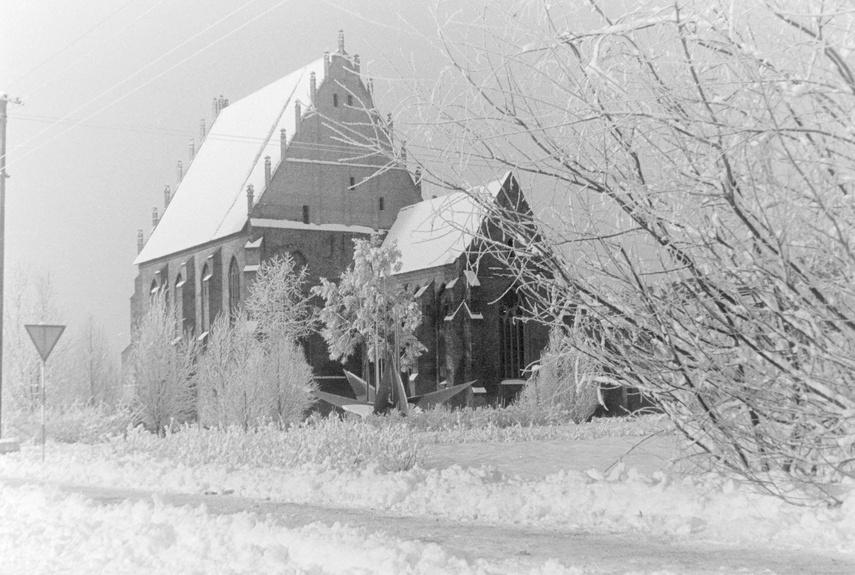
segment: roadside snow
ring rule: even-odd
[[[48,461],[42,464],[38,448],[26,447],[20,453],[0,458],[0,476],[36,479],[54,482],[185,493],[229,493],[239,496],[344,508],[367,508],[409,515],[437,516],[446,518],[612,533],[640,532],[651,535],[738,544],[757,544],[855,553],[855,495],[850,490],[842,506],[832,509],[799,508],[714,474],[686,477],[661,471],[644,474],[619,464],[609,472],[564,470],[535,480],[508,476],[491,467],[463,468],[456,464],[444,469],[416,469],[395,473],[381,473],[373,469],[361,471],[337,471],[321,465],[306,465],[295,468],[228,468],[212,465],[186,466],[141,455],[117,455],[106,446],[66,445],[48,445]]]
[[[203,507],[176,507],[162,504],[159,500],[96,506],[77,494],[62,494],[54,490],[30,486],[15,488],[0,485],[0,542],[1,572],[11,574],[66,573],[273,573],[484,574],[519,572],[512,567],[480,560],[472,562],[450,555],[437,544],[401,541],[382,532],[370,533],[337,524],[330,527],[315,523],[300,529],[284,528],[254,514],[212,515]],[[528,572],[541,575],[582,574],[582,570],[566,568],[549,559],[543,565]]]

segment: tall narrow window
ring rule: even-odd
[[[349,179],[349,189],[353,190],[353,188],[354,190],[356,185],[356,181],[355,177],[351,176]]]
[[[303,205],[302,207],[303,223],[306,224],[310,223],[309,205]]]
[[[334,107],[338,107],[339,105],[339,98],[337,93],[334,93],[333,96],[333,105]]]
[[[347,97],[347,106],[352,107],[353,105],[353,96],[350,94],[348,94]]]
[[[157,294],[159,286],[158,285],[156,280],[153,280],[151,284],[150,292],[150,296],[153,300]]]
[[[229,292],[229,311],[232,318],[234,318],[240,304],[240,272],[236,258],[233,257],[230,264],[228,280]]]
[[[174,299],[173,305],[174,309],[176,326],[176,336],[182,336],[184,329],[183,291],[184,281],[181,274],[178,274],[175,280]]]
[[[212,275],[209,267],[206,263],[202,270],[201,291],[201,326],[202,332],[206,332],[209,330],[210,322],[210,282]]]
[[[500,341],[499,358],[503,378],[508,379],[519,379],[525,366],[525,349],[524,324],[520,318],[520,305],[518,295],[510,290],[502,299],[500,310]]]
[[[379,211],[384,211],[385,207],[384,197],[380,197],[378,203]]]

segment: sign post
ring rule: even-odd
[[[42,360],[41,367],[41,392],[42,397],[41,416],[42,438],[42,460],[45,461],[45,406],[46,402],[45,383],[45,372],[46,362],[49,356],[63,332],[66,326],[62,325],[28,324],[25,327],[39,354]]]

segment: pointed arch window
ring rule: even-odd
[[[203,333],[208,331],[210,326],[210,281],[212,276],[211,269],[207,263],[203,267],[202,273],[201,286],[201,328]]]
[[[229,312],[232,318],[237,312],[240,302],[241,295],[240,291],[241,287],[240,282],[240,270],[236,258],[232,257],[229,269],[228,277],[229,299]]]
[[[525,366],[525,347],[524,326],[520,309],[520,298],[514,291],[510,291],[501,299],[500,310],[500,338],[499,360],[502,376],[506,379],[520,379]]]
[[[176,330],[176,336],[180,337],[183,335],[184,327],[183,293],[184,280],[179,272],[175,280],[174,299],[173,304],[175,316]]]

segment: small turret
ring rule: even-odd
[[[254,188],[251,183],[247,188],[246,194],[247,198],[247,216],[250,217],[254,206]]]
[[[338,49],[337,54],[346,55],[345,47],[344,32],[343,30],[339,30],[338,35]]]

